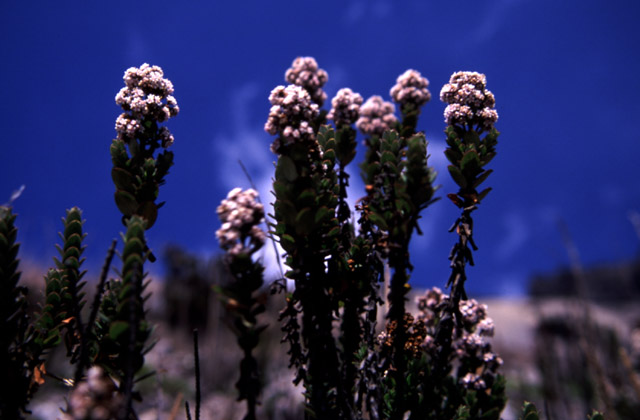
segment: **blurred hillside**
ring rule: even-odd
[[[585,270],[589,303],[575,296],[575,282],[569,270],[533,277],[531,284],[531,297],[516,300],[499,298],[477,299],[488,306],[488,313],[495,323],[494,349],[504,361],[503,370],[508,382],[509,404],[503,415],[504,420],[516,419],[523,400],[534,401],[540,409],[548,411],[550,419],[582,420],[595,408],[617,415],[605,418],[635,420],[640,408],[640,384],[637,373],[640,369],[640,308],[638,304],[639,266],[638,261]],[[164,281],[152,281],[150,286],[149,317],[156,326],[154,336],[158,343],[147,356],[147,371],[155,371],[154,375],[140,384],[144,397],[139,410],[141,420],[185,419],[184,400],[195,403],[195,379],[191,332],[194,327],[199,329],[203,396],[202,419],[229,420],[242,419],[245,405],[236,402],[237,367],[241,358],[223,306],[212,290],[212,285],[223,285],[229,280],[223,262],[219,259],[204,260],[175,247],[168,247],[161,257],[169,273]],[[277,318],[284,299],[283,295],[271,295],[267,288],[263,293],[268,309],[260,321],[270,325],[262,336],[257,355],[264,381],[259,419],[302,419],[302,390],[292,384],[293,375],[287,367],[286,345],[280,344],[281,334]],[[68,389],[55,379],[49,378],[32,404],[33,419],[50,419],[58,417]],[[42,270],[22,264],[23,282],[31,288],[30,296],[36,301],[41,294]],[[61,378],[68,377],[71,371],[60,354],[53,354],[46,371]],[[411,303],[425,291],[414,290],[411,296]]]

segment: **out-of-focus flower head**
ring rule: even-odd
[[[120,105],[124,111],[118,118],[116,122],[116,128],[118,139],[129,141],[141,135],[144,129],[143,121],[154,121],[158,123],[166,121],[180,112],[176,99],[172,96],[174,89],[171,81],[165,78],[162,69],[158,66],[151,66],[146,63],[139,68],[134,67],[127,69],[123,77],[126,86],[119,91],[115,98],[116,104]],[[163,127],[157,133],[163,147],[168,147],[173,143],[174,139],[169,130]]]
[[[289,144],[302,140],[314,139],[314,134],[311,122],[319,115],[318,105],[312,102],[309,94],[303,87],[296,85],[288,85],[287,87],[279,86],[272,90],[269,100],[272,104],[267,121],[264,127],[265,131],[272,135],[279,134],[285,144]],[[282,145],[280,139],[276,139],[271,146],[272,152],[278,153]]]
[[[327,118],[334,121],[337,129],[338,128],[343,125],[352,125],[359,117],[359,113],[363,100],[362,96],[348,88],[343,88],[338,91],[336,95],[332,100],[332,108],[327,116]]]
[[[316,60],[312,57],[298,57],[292,62],[292,67],[287,70],[285,74],[285,79],[288,83],[303,87],[310,95],[312,101],[321,107],[327,97],[326,93],[321,89],[328,80],[328,75],[326,71],[318,68]]]
[[[72,392],[69,398],[69,408],[67,413],[63,417],[64,420],[107,420],[120,417],[124,401],[121,395],[117,393],[117,389],[114,383],[111,379],[100,367],[94,366],[87,373],[87,381],[79,382]]]
[[[374,95],[368,99],[360,108],[359,118],[356,123],[356,127],[365,135],[370,136],[376,135],[380,136],[386,131],[392,129],[397,122],[396,116],[394,115],[395,107],[392,103],[384,101],[380,96]]]
[[[244,191],[240,188],[235,188],[228,193],[227,198],[223,200],[217,209],[217,213],[222,223],[221,228],[217,230],[216,235],[222,248],[226,250],[232,255],[237,255],[243,253],[250,253],[262,247],[266,239],[266,233],[258,226],[264,219],[264,209],[262,204],[257,201],[258,193],[253,189],[249,189]]]
[[[474,72],[456,72],[450,77],[450,82],[443,87],[440,93],[440,99],[448,105],[444,111],[445,121],[448,125],[456,125],[470,128],[475,125],[482,131],[490,130],[498,119],[498,115],[495,109],[495,100],[494,96],[490,91],[486,89],[486,75]]]
[[[396,84],[391,88],[390,93],[392,100],[401,106],[401,108],[406,105],[411,104],[417,108],[425,104],[431,99],[431,95],[428,89],[429,83],[427,79],[423,77],[418,71],[409,69],[397,78]]]
[[[460,372],[459,382],[468,389],[484,389],[493,382],[499,368],[503,363],[501,358],[491,351],[491,345],[487,338],[493,336],[494,327],[493,320],[487,316],[487,305],[479,304],[475,299],[459,301],[459,310],[462,317],[461,325],[456,323],[452,335],[452,349],[457,360],[463,365],[478,366],[477,370],[470,373]],[[423,322],[427,329],[427,333],[421,347],[429,354],[434,354],[439,348],[436,344],[434,338],[438,324],[451,301],[450,297],[435,286],[417,299],[419,313],[417,319]]]

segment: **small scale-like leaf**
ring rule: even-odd
[[[476,188],[483,182],[487,179],[487,178],[493,171],[492,169],[488,169],[488,170],[482,172],[476,179],[473,184],[473,188],[475,189]]]
[[[281,155],[278,160],[276,171],[276,178],[284,177],[287,181],[292,182],[296,180],[298,176],[298,173],[294,161],[289,157],[285,155]]]
[[[115,321],[111,323],[109,330],[109,336],[112,340],[117,341],[129,330],[129,323],[122,321]]]
[[[285,251],[290,252],[295,249],[295,240],[292,236],[288,234],[285,234],[280,237],[280,244]]]
[[[336,156],[334,149],[329,149],[325,151],[323,155],[323,159],[328,161],[332,164],[335,162]]]
[[[313,224],[314,219],[314,215],[310,207],[306,207],[301,210],[297,215],[295,221],[295,228],[297,233],[303,235],[309,234],[313,230],[314,222]]]
[[[381,164],[389,163],[396,164],[396,157],[392,152],[388,151],[384,151],[381,155],[380,160]]]
[[[463,172],[468,170],[473,171],[477,170],[480,166],[480,162],[478,154],[475,150],[468,150],[462,157],[460,163],[460,168]]]
[[[384,218],[377,213],[373,212],[372,212],[367,216],[369,216],[369,220],[383,230],[388,230],[388,226]]]
[[[141,204],[137,210],[137,214],[141,215],[147,222],[146,229],[150,229],[154,224],[157,219],[158,213],[158,208],[153,201],[146,201]]]
[[[451,176],[458,186],[463,189],[467,187],[467,181],[466,179],[458,167],[453,165],[449,165],[448,170]]]
[[[519,420],[539,420],[539,414],[536,407],[533,403],[526,401],[525,401],[523,405],[522,414]]]
[[[46,304],[52,305],[55,308],[57,308],[61,301],[61,298],[59,294],[55,292],[51,292],[53,293],[48,294],[46,298]]]
[[[124,216],[128,217],[134,214],[138,207],[138,203],[133,195],[123,190],[117,190],[115,193],[115,199],[117,207]]]
[[[477,201],[480,202],[483,200],[492,189],[490,186],[479,193],[477,197]]]
[[[322,222],[328,217],[333,216],[333,212],[327,207],[325,206],[321,206],[316,212],[314,221],[316,225]]]

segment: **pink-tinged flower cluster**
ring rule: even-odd
[[[235,188],[228,193],[227,198],[223,200],[217,209],[217,213],[222,223],[221,228],[216,231],[216,236],[222,248],[232,255],[238,255],[244,253],[250,253],[262,247],[266,239],[266,233],[258,226],[264,219],[264,212],[263,205],[257,201],[258,194],[254,189],[249,189],[244,191],[240,188]]]
[[[375,95],[369,98],[360,108],[359,118],[356,123],[356,127],[365,135],[370,136],[376,135],[380,136],[386,131],[392,129],[397,122],[396,116],[394,115],[395,107],[392,103],[384,101],[380,96]]]
[[[176,99],[172,96],[174,89],[171,81],[165,78],[162,69],[157,66],[151,66],[145,63],[139,68],[134,67],[127,69],[123,78],[126,86],[119,91],[115,99],[117,104],[121,106],[124,111],[118,118],[116,122],[116,128],[118,139],[129,141],[138,137],[143,133],[144,127],[143,121],[153,121],[161,123],[178,114],[179,110]],[[161,127],[157,134],[163,147],[168,147],[173,143],[174,138],[166,127]]]
[[[336,95],[332,100],[332,108],[327,116],[327,118],[334,121],[337,129],[338,128],[343,125],[352,125],[359,117],[359,113],[363,100],[362,96],[348,88],[343,88],[338,91]]]
[[[490,130],[498,119],[498,115],[495,109],[495,100],[494,96],[490,91],[486,89],[486,78],[484,74],[473,72],[456,72],[450,77],[450,82],[443,87],[440,94],[440,99],[448,105],[444,111],[445,121],[448,125],[453,125],[466,126],[470,128],[475,125],[482,130]]]
[[[459,301],[459,310],[462,317],[461,327],[456,324],[452,337],[452,346],[456,359],[460,362],[460,366],[470,365],[479,367],[473,372],[459,372],[458,376],[461,384],[469,389],[483,390],[487,389],[487,384],[493,383],[498,369],[503,363],[502,359],[491,350],[491,346],[487,339],[493,336],[494,330],[493,320],[487,316],[487,305],[479,304],[475,299]],[[438,323],[450,302],[450,297],[442,292],[440,288],[434,287],[426,292],[424,296],[418,298],[417,302],[420,313],[417,318],[423,321],[429,332],[423,346],[428,353],[437,352],[437,345],[433,339]]]
[[[396,84],[391,88],[390,93],[392,100],[400,105],[401,107],[410,104],[414,105],[416,107],[420,107],[425,104],[431,99],[431,95],[428,89],[429,83],[427,79],[423,77],[418,71],[409,69],[397,78]]]
[[[292,67],[287,70],[285,74],[285,79],[288,83],[303,87],[310,94],[312,101],[321,107],[327,97],[326,93],[321,89],[328,80],[328,75],[326,71],[318,68],[316,60],[312,57],[298,57],[292,62]]]
[[[63,416],[63,420],[84,420],[88,419],[101,420],[107,420],[120,417],[124,402],[123,398],[117,391],[116,386],[109,376],[104,372],[102,368],[94,366],[87,373],[87,379],[77,384],[69,398],[69,408],[67,413]]]
[[[314,139],[314,134],[312,126],[312,121],[319,115],[318,105],[312,102],[309,93],[302,86],[290,85],[286,87],[279,86],[272,90],[269,100],[272,104],[267,121],[264,127],[265,131],[272,135],[280,134],[280,138],[275,140],[271,147],[272,152],[278,153],[282,145],[280,139],[284,141],[285,144],[290,144],[300,140]]]

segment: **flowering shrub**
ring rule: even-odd
[[[496,154],[497,139],[495,101],[483,74],[457,71],[441,91],[446,126],[448,171],[459,189],[446,195],[461,213],[451,229],[458,236],[450,254],[449,295],[434,287],[418,298],[418,313],[410,313],[406,306],[412,272],[409,244],[414,233],[421,234],[418,222],[425,210],[437,201],[436,172],[428,165],[427,139],[416,127],[423,107],[430,99],[429,82],[416,70],[406,70],[389,92],[395,105],[376,95],[366,100],[348,88],[338,90],[329,111],[321,109],[327,97],[322,89],[329,77],[312,57],[298,57],[284,75],[289,84],[272,90],[265,131],[275,137],[270,148],[277,158],[273,183],[274,207],[264,232],[265,210],[255,190],[233,189],[216,209],[222,225],[216,233],[232,282],[215,288],[232,320],[231,325],[242,353],[237,384],[238,400],[246,401],[246,420],[256,419],[262,382],[255,350],[266,327],[258,319],[264,311],[262,262],[256,255],[270,235],[285,252],[286,273],[272,285],[286,297],[279,319],[295,383],[303,384],[306,419],[499,419],[506,402],[504,377],[499,373],[503,361],[491,348],[494,323],[487,315],[487,307],[466,296],[467,265],[474,265],[473,213],[491,190],[480,188],[492,171],[486,167]],[[11,206],[0,206],[0,373],[0,418],[24,419],[29,401],[44,381],[46,356],[62,342],[76,375],[64,381],[72,387],[63,419],[137,419],[133,401],[143,398],[136,384],[146,377],[142,373],[152,328],[146,317],[146,262],[155,260],[144,235],[157,219],[159,188],[173,163],[173,153],[168,150],[175,138],[162,124],[179,112],[172,85],[159,67],[146,64],[125,71],[125,86],[115,97],[124,112],[116,119],[116,136],[110,147],[116,203],[127,231],[123,234],[122,267],[115,278],[107,276],[117,242],[110,247],[88,318],[82,310],[85,305],[82,260],[84,238],[82,212],[75,207],[67,211],[58,258],[45,277],[45,304],[33,315],[26,310],[26,289],[19,284],[17,232]],[[355,159],[358,129],[366,149],[360,168],[366,186],[354,209],[348,205],[347,192],[350,176],[345,167]],[[196,420],[200,411],[198,334],[194,334],[196,374]],[[538,419],[536,407],[526,402],[521,418]],[[603,419],[597,412],[590,419]]]

